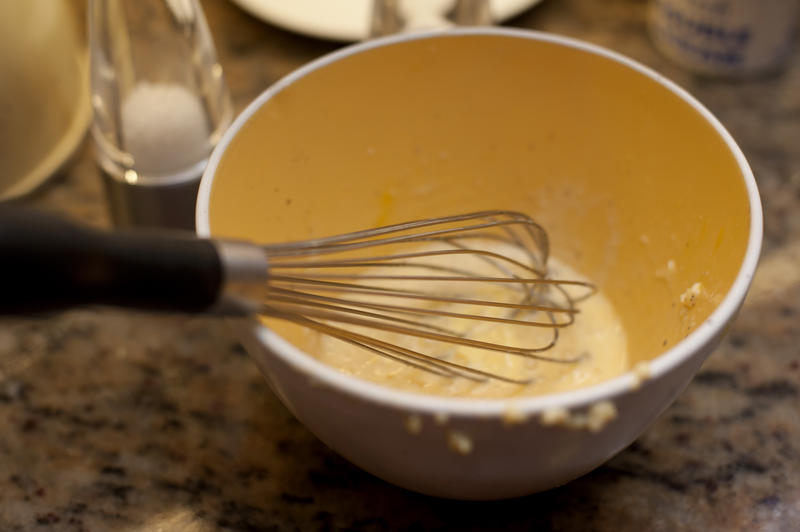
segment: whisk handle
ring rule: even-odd
[[[145,309],[199,312],[206,310],[216,303],[223,285],[223,269],[217,249],[211,241],[150,234],[126,233],[113,233],[87,228],[57,217],[14,206],[0,206],[0,315],[60,310],[80,305],[97,304]]]

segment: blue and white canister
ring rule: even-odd
[[[664,54],[677,63],[691,70],[705,74],[739,76],[763,73],[777,70],[784,65],[794,46],[800,13],[800,0],[650,0],[649,21],[651,35],[655,43]]]

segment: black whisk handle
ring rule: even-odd
[[[215,305],[223,285],[222,263],[214,243],[210,241],[157,234],[108,232],[87,228],[58,217],[11,205],[1,205],[0,213],[0,315],[60,310],[81,305],[109,305],[152,310],[167,310],[189,312],[202,312]]]

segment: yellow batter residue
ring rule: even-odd
[[[573,324],[561,330],[556,346],[541,354],[554,359],[580,359],[576,362],[561,363],[530,359],[518,355],[463,346],[444,345],[417,338],[402,337],[389,333],[369,331],[370,335],[461,364],[516,378],[531,379],[529,385],[514,384],[492,379],[485,382],[476,382],[463,378],[444,377],[416,369],[331,337],[321,336],[315,356],[324,362],[346,373],[391,387],[418,393],[453,397],[494,398],[550,394],[584,387],[616,377],[629,369],[626,334],[619,318],[610,302],[600,291],[577,304],[579,311]],[[507,345],[546,345],[553,332],[548,328],[526,328],[486,322],[476,322],[469,325],[469,337]],[[564,264],[551,258],[548,263],[549,278],[585,280],[582,276]],[[488,308],[481,311],[495,316],[508,310]],[[477,289],[492,292],[493,286],[479,285]],[[438,324],[451,325],[445,317]],[[450,256],[439,258],[443,261],[455,260]],[[459,266],[463,266],[464,258],[458,258]]]

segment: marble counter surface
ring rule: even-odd
[[[780,76],[740,82],[699,79],[661,58],[646,36],[644,0],[548,0],[509,23],[574,36],[615,49],[657,69],[693,93],[717,115],[741,145],[757,176],[765,209],[764,257],[751,293],[726,341],[711,357],[685,392],[640,439],[601,468],[563,487],[521,499],[487,503],[467,503],[433,499],[393,487],[353,467],[316,440],[271,394],[254,364],[224,325],[212,319],[146,315],[119,311],[78,311],[44,319],[4,319],[0,325],[0,530],[106,531],[417,530],[739,530],[786,531],[800,529],[800,94],[800,57]],[[226,0],[203,1],[237,109],[285,73],[339,45],[291,34],[250,17]],[[98,226],[109,225],[100,182],[88,140],[61,175],[27,201]]]

